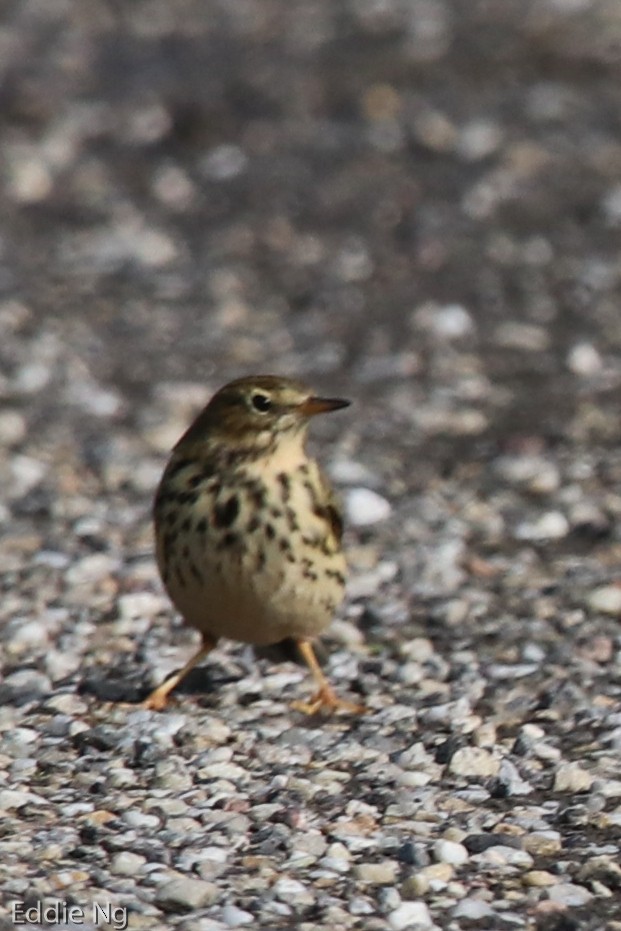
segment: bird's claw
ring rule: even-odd
[[[170,701],[170,692],[163,693],[159,688],[153,691],[149,696],[140,703],[140,707],[145,710],[149,710],[161,712],[168,708]]]
[[[314,715],[321,711],[327,713],[342,712],[350,714],[364,714],[367,710],[364,706],[339,698],[331,687],[322,687],[313,695],[309,701],[296,701],[292,703],[292,708],[308,715]]]

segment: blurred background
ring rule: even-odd
[[[143,557],[154,586],[148,509],[165,457],[195,411],[222,382],[244,373],[274,371],[296,375],[326,393],[343,393],[357,402],[344,417],[316,425],[338,484],[359,483],[382,497],[361,499],[372,514],[350,514],[352,525],[374,524],[396,507],[396,518],[371,538],[377,554],[391,550],[405,586],[397,595],[405,618],[423,599],[461,584],[465,545],[512,553],[532,541],[616,542],[619,423],[621,238],[621,8],[615,0],[165,0],[6,0],[0,26],[0,437],[6,572],[43,548],[45,571],[62,569],[68,553],[87,557],[84,600],[92,609],[94,581],[109,605],[118,567]]]
[[[618,312],[621,214],[621,10],[616,0],[505,0],[133,0],[6,0],[0,26],[0,135],[2,151],[0,285],[3,378],[5,399],[41,418],[40,429],[56,431],[59,411],[77,406],[103,431],[119,420],[141,427],[165,385],[188,381],[207,390],[240,373],[274,369],[337,385],[365,401],[358,415],[375,440],[396,420],[414,445],[445,434],[478,438],[497,431],[562,436],[597,390],[597,407],[618,384],[621,319]]]

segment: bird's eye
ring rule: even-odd
[[[261,413],[266,413],[272,406],[272,400],[267,396],[261,393],[257,393],[252,396],[251,402],[254,408]]]

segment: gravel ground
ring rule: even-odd
[[[11,910],[56,905],[60,927],[224,931],[230,928],[402,931],[409,929],[621,929],[620,633],[621,385],[621,12],[616,0],[131,0],[5,0],[0,25],[0,580],[0,910],[0,928],[12,928]],[[326,642],[330,675],[344,694],[363,698],[370,712],[363,718],[306,719],[289,705],[309,692],[308,676],[296,665],[256,660],[238,644],[221,648],[166,714],[139,710],[140,697],[191,654],[197,636],[183,629],[159,586],[152,550],[149,505],[168,450],[210,392],[234,375],[273,370],[305,378],[321,390],[354,398],[351,410],[316,427],[314,443],[346,501],[349,597]],[[29,927],[50,927],[32,911]]]

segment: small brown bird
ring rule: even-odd
[[[358,712],[363,708],[338,699],[316,660],[311,641],[325,630],[344,595],[346,565],[341,546],[342,520],[332,491],[315,460],[309,457],[304,446],[310,417],[349,406],[350,401],[317,397],[294,380],[273,376],[253,376],[232,381],[218,391],[175,446],[155,496],[154,515],[158,567],[167,592],[186,623],[202,633],[202,647],[181,670],[155,689],[144,703],[147,708],[162,710],[171,692],[186,675],[212,651],[221,636],[260,647],[293,639],[317,682],[317,691],[309,702],[295,705],[310,714],[322,709]]]

